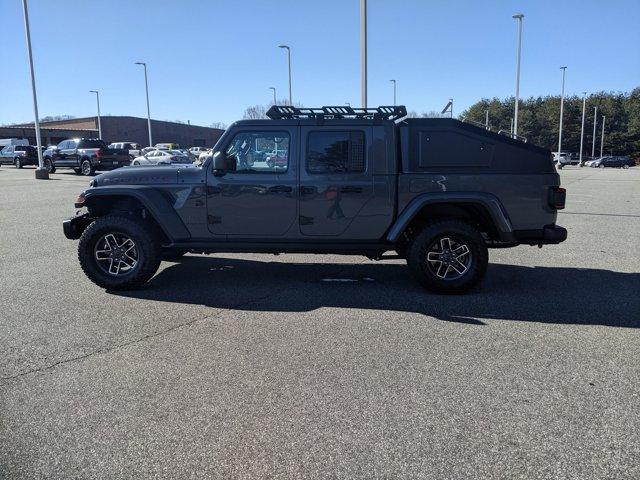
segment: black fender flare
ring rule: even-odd
[[[134,186],[100,187],[88,190],[83,193],[84,201],[82,204],[76,204],[76,207],[89,206],[102,197],[128,197],[137,200],[152,217],[163,231],[171,242],[190,240],[191,234],[174,208],[169,198],[153,187],[148,187],[137,185]]]
[[[467,193],[457,192],[434,192],[421,194],[415,197],[403,210],[389,230],[386,237],[387,241],[395,243],[408,225],[423,207],[427,205],[447,203],[452,204],[460,203],[471,204],[477,204],[485,208],[489,213],[501,241],[510,242],[515,240],[511,223],[499,199],[491,194],[483,192],[471,192]]]

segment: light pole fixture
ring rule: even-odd
[[[42,146],[39,122],[35,77],[33,63],[28,12],[27,0],[22,0],[25,29],[26,42],[27,46],[32,88],[33,102],[35,120],[34,123],[36,138],[38,161],[38,167],[35,172],[35,179],[49,179],[48,171],[44,167],[42,155]]]
[[[582,168],[583,164],[582,158],[583,154],[583,150],[584,128],[585,124],[586,102],[586,98],[587,92],[583,92],[583,99],[582,114],[581,135],[580,139],[579,160],[579,164]]]
[[[604,156],[603,155],[603,146],[605,130],[605,126],[606,116],[603,116],[602,123],[601,140],[600,153],[600,157]]]
[[[367,108],[367,54],[367,0],[360,0],[360,33],[361,67],[361,102],[363,108]]]
[[[598,106],[594,107],[594,119],[593,128],[592,149],[592,153],[591,157],[594,158],[595,156],[595,145],[596,141],[597,125],[597,114],[598,108],[596,107]]]
[[[562,142],[563,117],[564,95],[565,86],[566,66],[560,67],[562,71],[562,88],[561,92],[560,113],[559,126],[558,149],[558,159],[560,159],[561,150]],[[558,165],[560,165],[560,160],[558,160]]]
[[[145,87],[146,94],[147,112],[148,127],[149,147],[153,146],[152,134],[151,125],[150,115],[149,96],[148,85],[147,66],[145,62],[135,62],[136,65],[140,65],[144,67]]]
[[[277,104],[276,93],[276,88],[274,87],[269,87],[269,89],[273,91],[273,104],[275,105]]]
[[[396,94],[397,90],[396,89],[397,83],[395,79],[390,79],[392,80],[388,80],[393,84],[393,106],[396,106]]]
[[[291,62],[291,50],[289,46],[285,45],[280,45],[277,47],[284,49],[286,49],[287,53],[288,63],[288,67],[289,89],[289,103],[292,107],[293,106],[292,95],[292,83]]]
[[[521,54],[522,34],[523,22],[524,14],[519,13],[512,16],[512,18],[516,19],[518,25],[517,46],[516,76],[515,98],[514,111],[514,116],[513,135],[518,135],[518,121],[519,99],[520,77]]]
[[[89,93],[94,93],[96,94],[97,108],[97,117],[98,125],[99,139],[102,139],[101,123],[100,106],[99,95],[99,91],[91,90],[90,89]]]

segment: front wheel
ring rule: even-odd
[[[468,224],[457,220],[443,220],[428,225],[414,238],[409,247],[407,254],[407,262],[410,270],[416,279],[427,289],[435,292],[447,294],[457,294],[465,292],[474,286],[484,277],[488,264],[488,252],[482,235],[474,228]]]
[[[605,166],[604,164],[600,164],[598,167],[602,169],[606,167]]]
[[[20,169],[24,168],[22,162],[20,158],[16,158],[14,162],[15,168]]]
[[[142,224],[127,218],[113,215],[109,215],[96,220],[87,227],[81,236],[78,248],[78,256],[82,269],[89,279],[100,287],[113,290],[125,290],[139,287],[148,281],[156,272],[161,260],[161,249],[151,229]]]
[[[630,168],[628,167],[630,166],[626,164],[621,168],[626,169]]]

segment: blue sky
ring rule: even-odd
[[[292,49],[294,100],[309,106],[360,102],[359,0],[270,0],[201,1],[183,0],[29,0],[40,116],[66,114],[82,116],[95,115],[95,99],[87,90],[100,89],[102,114],[146,116],[142,68],[133,64],[138,60],[148,62],[152,118],[208,125],[216,121],[228,123],[241,117],[246,106],[268,102],[272,94],[268,87],[276,86],[280,98],[287,96],[287,55],[276,46],[286,42]],[[369,0],[369,105],[392,104],[391,77],[398,80],[398,102],[415,111],[441,110],[449,97],[455,98],[455,114],[481,98],[514,94],[516,26],[511,14],[525,13],[521,91],[523,97],[560,93],[560,65],[567,65],[567,93],[604,90],[628,91],[640,84],[640,0],[475,0]],[[0,76],[0,124],[33,119],[21,0],[0,0],[0,61],[4,71]]]

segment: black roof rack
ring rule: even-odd
[[[278,105],[272,105],[265,114],[271,119],[300,119],[304,118],[317,119],[342,119],[347,118],[377,120],[394,120],[407,116],[406,106],[382,106],[370,108],[362,108],[347,106],[325,106],[316,108],[312,108]]]

